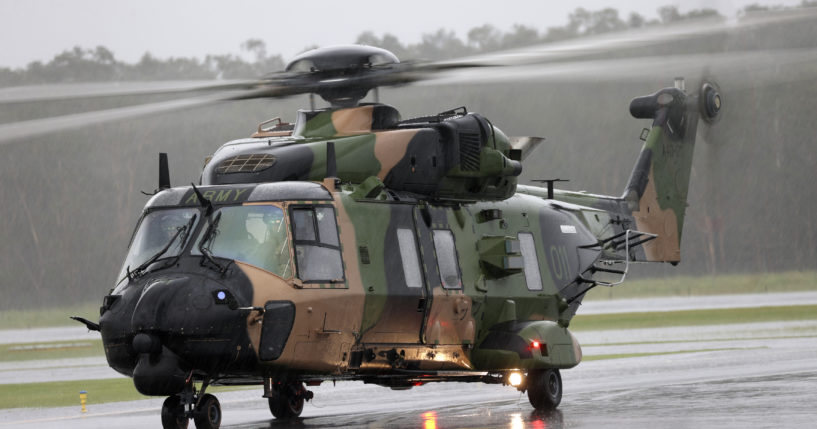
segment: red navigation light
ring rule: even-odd
[[[540,342],[536,340],[532,340],[534,341],[531,341],[531,348],[535,349],[539,349],[540,347]]]

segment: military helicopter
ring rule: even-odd
[[[509,137],[485,117],[460,107],[417,118],[402,119],[397,109],[387,104],[360,102],[371,91],[381,86],[409,84],[448,66],[401,63],[389,50],[354,45],[310,50],[293,59],[284,72],[253,83],[231,84],[228,88],[250,90],[235,98],[280,97],[303,93],[320,95],[330,106],[300,110],[292,124],[277,118],[262,123],[251,137],[225,143],[206,160],[198,185],[171,187],[166,156],[160,156],[159,188],[144,207],[115,287],[103,299],[98,322],[72,317],[101,334],[109,366],[132,379],[141,394],[167,397],[160,412],[163,428],[184,428],[192,418],[198,428],[219,428],[223,411],[216,397],[206,391],[210,385],[262,385],[272,416],[283,420],[297,418],[313,395],[307,388],[332,380],[356,380],[402,390],[432,382],[467,382],[509,385],[526,393],[535,410],[553,410],[562,402],[561,370],[577,366],[582,359],[581,345],[568,328],[585,294],[595,286],[621,284],[632,262],[678,262],[698,118],[716,121],[723,103],[716,84],[706,83],[690,94],[681,78],[671,87],[631,100],[631,115],[653,120],[627,186],[618,197],[554,190],[556,178],[539,187],[517,184],[524,159],[543,139],[534,137]]]

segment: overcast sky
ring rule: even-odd
[[[241,43],[251,37],[265,40],[270,54],[281,53],[286,61],[307,46],[352,43],[361,32],[371,30],[379,36],[387,32],[395,35],[404,43],[416,43],[422,35],[443,28],[455,31],[464,40],[470,28],[489,23],[502,30],[508,30],[516,23],[532,26],[542,31],[551,26],[560,26],[566,24],[568,14],[578,7],[594,10],[610,7],[617,8],[624,20],[632,11],[653,19],[659,6],[676,5],[682,12],[708,7],[717,8],[724,16],[734,16],[737,10],[751,3],[797,5],[801,0],[633,0],[616,2],[607,0],[551,1],[493,0],[442,1],[414,0],[397,1],[379,0],[325,0],[289,1],[236,0],[226,1],[204,0],[146,0],[132,1],[100,0],[0,0],[0,67],[22,67],[34,60],[48,61],[56,54],[77,45],[86,48],[102,45],[111,49],[119,60],[135,63],[146,51],[160,58],[179,56],[203,58],[207,54],[239,53]]]

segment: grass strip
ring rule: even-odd
[[[570,328],[574,331],[652,328],[682,326],[697,326],[780,321],[809,320],[817,319],[817,305],[808,305],[804,306],[783,306],[748,308],[694,310],[659,312],[577,315],[570,324]]]
[[[94,340],[86,340],[32,343],[24,343],[6,344],[0,345],[0,362],[6,362],[32,360],[61,359],[78,358],[98,356],[104,356],[104,350],[101,339]]]
[[[0,384],[0,409],[21,408],[36,408],[76,406],[79,411],[80,405],[79,391],[84,390],[88,393],[87,406],[91,407],[96,404],[154,398],[154,397],[142,395],[137,392],[130,378],[117,378],[113,379],[87,380],[31,383],[11,384]],[[236,386],[211,386],[206,391],[210,393],[238,390],[256,387]]]
[[[712,342],[726,342],[766,340],[796,339],[809,338],[817,338],[817,335],[787,335],[789,336],[766,337],[727,338],[708,338],[684,340],[647,341],[629,342],[594,343],[586,344],[582,343],[581,347],[594,347],[617,346],[645,345],[648,344],[672,344],[689,343]]]
[[[687,350],[663,352],[651,352],[635,353],[613,354],[583,356],[582,361],[588,361],[605,360],[626,358],[665,355],[669,355],[694,353],[720,351],[743,350],[753,350],[762,348],[764,347],[755,347],[753,348],[723,348],[703,349]]]
[[[771,293],[803,291],[817,291],[817,271],[786,271],[788,272],[757,274],[735,274],[711,276],[685,276],[661,277],[633,280],[628,280],[620,286],[610,288],[598,287],[588,293],[584,300],[603,300],[671,296],[700,296],[730,294]]]
[[[99,309],[101,301],[101,294],[99,302],[68,306],[60,308],[37,309],[23,310],[8,310],[0,311],[0,329],[24,329],[42,327],[67,326],[82,326],[77,322],[69,319],[70,316],[80,316],[96,322],[99,315]]]

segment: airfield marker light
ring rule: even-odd
[[[82,414],[87,412],[86,406],[87,400],[87,392],[83,390],[79,392],[79,393],[81,405],[81,410]]]
[[[518,387],[522,382],[522,374],[519,372],[514,371],[510,374],[508,378],[509,384],[514,387]]]

